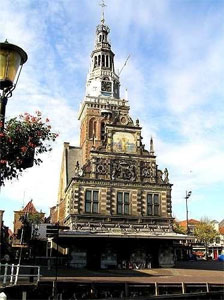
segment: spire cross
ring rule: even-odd
[[[104,8],[107,6],[104,2],[104,0],[101,1],[103,2],[99,3],[99,7],[100,5],[102,9],[102,14],[101,21],[103,24],[105,20],[104,17]]]

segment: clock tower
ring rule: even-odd
[[[110,123],[112,119],[112,115],[118,114],[118,110],[122,110],[123,114],[127,114],[129,109],[127,105],[127,100],[120,100],[120,87],[119,76],[115,73],[114,66],[114,54],[111,49],[111,45],[108,38],[108,35],[110,31],[109,27],[105,23],[103,15],[100,23],[96,28],[96,36],[94,49],[91,54],[91,65],[87,77],[85,97],[80,109],[79,120],[81,120],[81,124],[80,145],[83,151],[83,164],[87,161],[89,157],[90,150],[102,146],[106,139],[106,134],[105,129],[106,123]],[[123,107],[123,109],[119,108]]]
[[[142,141],[142,135],[139,120],[133,121],[129,113],[130,108],[127,99],[120,98],[120,85],[119,78],[114,69],[114,57],[108,37],[110,30],[105,23],[103,14],[100,23],[96,29],[95,47],[91,54],[91,66],[87,78],[85,95],[79,111],[80,129],[80,146],[72,146],[68,143],[65,143],[63,152],[57,205],[55,211],[57,221],[69,227],[68,231],[59,233],[59,239],[69,248],[72,259],[70,263],[72,267],[108,268],[112,266],[120,268],[124,261],[126,266],[143,266],[147,269],[150,265],[155,266],[166,267],[174,265],[174,240],[185,240],[185,236],[180,236],[173,231],[172,203],[171,199],[172,185],[169,181],[169,174],[167,169],[162,170],[158,167],[152,138],[148,151]]]

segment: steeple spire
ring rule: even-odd
[[[99,96],[114,98],[120,100],[120,87],[119,76],[115,73],[114,62],[114,54],[111,49],[111,45],[108,38],[108,34],[110,33],[110,28],[105,24],[104,13],[104,9],[106,6],[103,0],[101,0],[100,6],[102,7],[102,11],[101,22],[96,28],[96,40],[94,49],[91,55],[91,65],[90,70],[87,77],[86,92],[86,96],[100,97]]]
[[[154,155],[154,150],[153,139],[151,136],[150,143],[150,154],[153,155]]]
[[[101,6],[102,10],[101,22],[103,25],[105,20],[104,17],[104,8],[106,7],[106,3],[105,5],[104,0],[102,0],[102,2],[98,5]]]

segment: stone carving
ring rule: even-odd
[[[141,174],[142,178],[147,178],[151,181],[149,182],[155,182],[156,178],[156,166],[154,162],[148,162],[146,163],[142,162],[141,167]]]
[[[157,170],[157,182],[159,183],[163,183],[163,172],[161,170]]]
[[[77,160],[75,168],[75,176],[79,176],[80,168],[79,162]]]
[[[165,168],[164,173],[164,183],[169,183],[169,174],[167,168]]]
[[[108,173],[108,167],[106,161],[107,160],[98,159],[96,163],[96,173],[99,174],[104,175]]]
[[[112,161],[112,163],[111,180],[120,179],[134,181],[136,180],[136,168],[135,163],[134,161],[126,160],[116,160]]]

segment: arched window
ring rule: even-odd
[[[96,118],[92,118],[91,120],[90,118],[89,125],[89,138],[92,139],[94,137],[96,137],[96,127],[97,123],[95,119]]]
[[[106,66],[105,65],[105,55],[103,53],[102,58],[102,67]]]
[[[106,55],[106,67],[108,67],[108,55]]]
[[[101,56],[99,54],[98,56],[98,66],[100,66],[101,60]]]
[[[100,36],[99,34],[99,42],[101,42],[102,38],[101,34]]]

